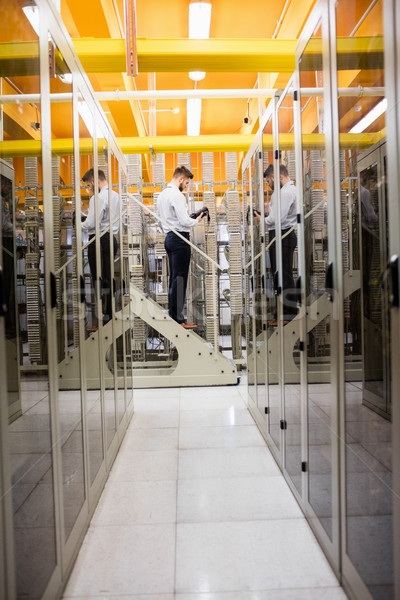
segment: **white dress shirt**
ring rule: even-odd
[[[296,226],[297,222],[297,202],[296,189],[293,182],[289,181],[281,187],[280,192],[281,216],[281,229],[284,230]],[[276,229],[276,207],[277,193],[275,190],[271,197],[269,213],[265,219],[265,223],[268,230],[272,230]]]
[[[110,213],[108,201],[109,187],[108,185],[102,188],[98,194],[99,216],[98,215],[100,233],[109,228],[110,222]],[[82,224],[82,230],[87,232],[90,236],[96,233],[95,196],[93,195],[89,201],[89,208],[86,220]],[[119,209],[120,203],[118,194],[112,190],[111,193],[111,215],[113,223],[112,229],[114,236],[119,230]]]
[[[164,233],[168,233],[172,228],[179,232],[189,232],[191,227],[199,225],[198,221],[189,217],[187,208],[186,199],[184,195],[175,184],[171,183],[159,194],[157,201],[157,214],[163,222],[160,223]]]

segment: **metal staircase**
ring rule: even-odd
[[[177,352],[177,359],[163,367],[162,362],[157,366],[153,363],[145,368],[135,369],[132,380],[127,382],[136,388],[159,387],[176,387],[218,385],[230,385],[239,383],[236,367],[233,362],[223,355],[219,351],[193,331],[185,329],[170,317],[162,307],[131,283],[130,290],[130,301],[132,313],[147,323],[173,344]],[[79,389],[79,350],[85,353],[85,378],[88,390],[99,388],[100,373],[102,373],[107,388],[114,386],[114,368],[110,350],[112,343],[111,329],[116,322],[120,336],[132,328],[131,320],[126,318],[126,308],[114,314],[114,319],[89,336],[80,347],[71,351],[59,365],[59,389]],[[100,342],[102,360],[100,365],[97,348]]]

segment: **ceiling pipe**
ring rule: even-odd
[[[94,95],[98,101],[148,100],[155,100],[174,99],[172,100],[196,98],[211,99],[245,98],[272,97],[280,91],[276,89],[259,89],[226,89],[184,90],[164,90],[128,91],[94,92]],[[381,97],[385,96],[385,87],[359,87],[339,88],[338,91],[339,96],[356,97],[372,96]],[[11,94],[0,96],[0,104],[27,103],[40,102],[40,94]],[[59,93],[57,94],[50,94],[50,102],[68,102],[72,100],[72,93]],[[302,97],[321,96],[323,93],[323,88],[301,88],[301,93]],[[288,95],[293,95],[293,90],[288,92]]]

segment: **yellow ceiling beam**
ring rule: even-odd
[[[254,139],[254,135],[224,134],[225,135],[183,136],[164,136],[141,138],[137,137],[127,138],[116,138],[123,154],[149,154],[151,145],[155,153],[202,152],[238,152],[247,151]],[[40,156],[41,150],[41,140],[13,140],[0,142],[0,157],[7,158],[29,156]],[[350,148],[355,147],[366,148],[371,146],[377,142],[385,135],[385,131],[375,133],[347,134],[340,134],[340,148]],[[54,155],[73,155],[73,139],[56,139],[51,141]],[[306,134],[302,136],[304,149],[319,149],[325,147],[326,142],[324,134]],[[280,146],[282,150],[294,149],[294,134],[281,134],[280,139]],[[80,154],[93,154],[92,139],[80,139]],[[273,150],[273,136],[266,133],[263,137],[264,150]],[[99,140],[99,150],[103,149],[103,141]]]
[[[269,72],[292,73],[295,68],[295,58],[296,40],[266,39],[213,39],[203,40],[181,39],[148,39],[138,38],[137,43],[139,72],[186,72],[194,70],[203,70],[209,72]],[[122,73],[126,71],[125,52],[125,39],[74,39],[74,47],[85,71],[89,73],[104,72]],[[370,37],[338,38],[338,69],[362,68],[364,56],[367,66],[373,56],[378,69],[383,63],[383,37]],[[3,75],[30,74],[38,74],[38,42],[7,42],[0,44],[0,71]],[[302,61],[302,70],[321,70],[321,39],[312,39],[308,45]],[[64,72],[65,66],[60,64],[58,68]]]
[[[181,39],[151,39],[137,38],[137,48],[139,72],[187,72],[193,70],[203,70],[209,72],[277,72],[293,73],[295,67],[295,53],[297,40],[267,39],[211,39],[203,40]],[[125,48],[123,39],[80,39],[74,41],[75,49],[84,67],[87,72],[123,72],[125,68]],[[359,66],[363,56],[371,58],[374,53],[378,65],[383,61],[383,37],[338,38],[338,60],[339,68],[351,69],[354,62]],[[316,64],[316,68],[320,68],[320,60],[321,40],[315,39],[310,42],[303,60],[307,63],[303,68]]]
[[[203,40],[181,39],[151,39],[137,38],[137,44],[138,62],[139,72],[187,72],[193,70],[204,70],[208,72],[253,72],[274,70],[292,72],[295,66],[294,57],[296,41],[286,41],[251,39],[211,39]],[[84,68],[88,72],[122,72],[126,70],[125,55],[125,39],[74,39],[74,46]]]

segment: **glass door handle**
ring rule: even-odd
[[[7,312],[7,305],[5,297],[4,281],[3,270],[1,266],[0,269],[0,316],[6,316]]]
[[[301,305],[302,298],[301,291],[301,276],[299,276],[296,281],[295,288],[296,286],[296,301]]]
[[[50,288],[51,304],[51,308],[55,308],[57,305],[57,292],[56,277],[54,273],[50,271]]]
[[[80,275],[80,303],[84,303],[85,301],[85,281],[83,275]]]
[[[334,267],[333,262],[330,262],[327,267],[326,269],[325,280],[325,286],[327,295],[330,302],[333,302],[334,298],[334,291],[333,287],[334,279],[333,274],[334,276],[334,270],[333,272]]]
[[[390,260],[389,266],[389,270],[390,278],[389,276],[390,294],[390,301],[391,307],[399,308],[400,304],[399,279],[399,255],[393,255]]]

